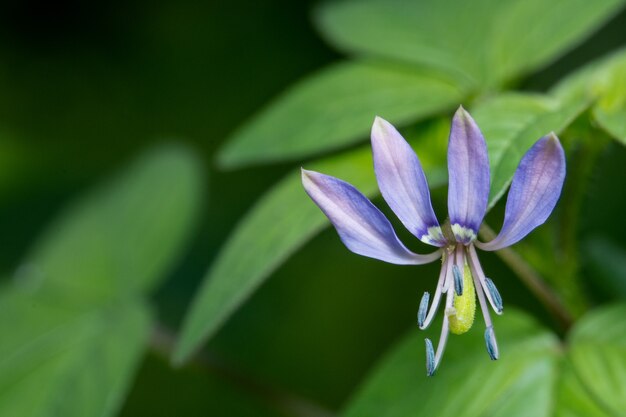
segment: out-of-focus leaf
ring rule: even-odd
[[[18,276],[21,283],[32,288],[42,286],[47,290],[89,304],[95,301],[149,290],[155,286],[178,256],[195,220],[203,189],[198,161],[190,152],[179,147],[169,146],[154,151],[141,158],[122,175],[79,201],[62,215],[42,239],[20,269]]]
[[[499,85],[511,79],[537,69],[553,61],[585,38],[622,7],[623,0],[605,0],[590,2],[583,0],[560,0],[547,3],[541,0],[481,0],[469,2],[460,0],[426,1],[352,0],[354,1],[329,2],[318,10],[316,21],[321,31],[332,44],[347,52],[386,57],[436,68],[485,88]]]
[[[593,115],[598,124],[610,135],[626,145],[626,50],[623,49],[591,63],[567,78],[555,87],[554,93],[566,100],[574,102],[583,99],[596,100],[593,110]]]
[[[553,131],[558,134],[563,130],[582,112],[589,106],[590,101],[582,99],[566,103],[562,103],[557,99],[542,95],[514,93],[507,93],[493,98],[478,105],[472,112],[485,137],[487,143],[490,161],[491,175],[491,189],[489,203],[489,207],[493,206],[505,192],[510,183],[521,158],[535,142],[543,136]]]
[[[109,417],[118,412],[146,343],[150,328],[149,314],[140,295],[153,287],[171,265],[184,243],[196,212],[201,186],[198,163],[189,152],[177,147],[165,147],[146,155],[120,176],[78,202],[49,230],[17,272],[15,281],[0,294],[0,328],[7,337],[0,339],[0,416],[50,417]]]
[[[259,201],[243,219],[225,245],[213,264],[195,298],[187,315],[174,359],[178,363],[184,361],[202,342],[213,334],[236,308],[250,296],[276,268],[329,223],[317,207],[309,199],[302,188],[300,170],[296,170],[290,174]],[[370,146],[366,146],[357,150],[324,159],[305,167],[339,177],[350,182],[367,195],[376,195],[377,188],[372,166]],[[429,177],[431,186],[441,185],[445,180],[445,152],[449,125],[445,122],[433,124],[420,134],[415,146],[422,164]]]
[[[622,416],[626,407],[626,354],[626,305],[621,304],[612,307],[600,309],[585,316],[576,325],[569,338],[570,347],[568,356],[574,370],[588,394],[598,405],[602,409],[612,416]]]
[[[239,130],[233,136],[219,155],[218,161],[223,166],[232,168],[250,164],[302,158],[319,153],[344,147],[366,138],[376,114],[399,126],[424,118],[460,104],[466,95],[459,84],[430,72],[396,64],[357,61],[340,63],[329,67],[295,85]]]
[[[105,309],[91,311],[79,310],[55,300],[18,291],[9,291],[0,296],[0,329],[5,336],[0,339],[0,417],[40,417],[57,416],[70,417],[113,416],[118,412],[146,343],[149,329],[149,316],[145,307],[138,302],[114,304]]]
[[[546,417],[550,415],[552,402],[551,389],[557,379],[558,343],[556,337],[519,312],[508,310],[505,315],[497,318],[495,324],[502,358],[496,362],[490,361],[485,348],[483,323],[476,323],[469,333],[460,337],[452,336],[448,342],[443,361],[434,377],[427,378],[424,363],[424,333],[414,330],[382,360],[341,415],[348,417],[416,417],[420,416],[437,417],[458,416],[475,417],[488,415],[494,417]],[[426,334],[436,340],[439,329],[434,326]]]
[[[592,279],[594,283],[598,285],[609,295],[615,298],[626,298],[626,249],[622,248],[611,241],[601,237],[594,237],[585,242],[583,254],[586,256],[590,269],[593,274]]]

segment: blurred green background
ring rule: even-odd
[[[343,56],[320,38],[311,21],[311,11],[316,2],[263,1],[91,2],[78,0],[57,2],[31,1],[4,1],[0,10],[0,265],[6,285],[23,271],[23,263],[44,231],[73,201],[108,180],[151,149],[166,146],[175,155],[181,145],[196,159],[202,182],[197,186],[199,210],[163,282],[147,289],[158,327],[121,404],[120,416],[321,416],[340,411],[379,358],[413,325],[421,293],[434,287],[438,264],[415,268],[390,265],[350,254],[331,230],[325,230],[281,266],[224,325],[195,360],[176,368],[169,363],[174,336],[181,331],[183,318],[204,275],[238,221],[266,190],[305,159],[236,169],[219,169],[214,155],[235,129],[294,82]],[[594,306],[626,297],[624,258],[626,244],[624,144],[610,143],[599,150],[598,162],[583,174],[589,185],[581,195],[580,227],[576,242],[585,285]],[[537,73],[512,83],[516,89],[543,92],[577,67],[626,44],[626,12],[621,11],[583,43]],[[496,255],[481,254],[483,266],[497,282],[507,307],[520,307],[548,327],[562,333],[547,312]],[[436,213],[445,213],[446,189],[442,186],[432,191]],[[540,248],[543,234],[539,231],[521,251],[533,260],[533,247]],[[501,201],[487,220],[498,227],[504,205]],[[420,373],[424,352],[415,350],[415,362]],[[154,204],[172,197],[155,191]],[[577,172],[578,159],[571,159],[568,172]],[[9,323],[2,336],[10,339],[14,330]],[[0,399],[8,389],[0,383]],[[90,277],[80,277],[88,288]],[[375,202],[390,214],[379,198]]]

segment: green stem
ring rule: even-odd
[[[224,363],[214,356],[206,353],[200,353],[194,357],[190,365],[199,367],[237,386],[248,393],[258,398],[285,417],[334,417],[334,413],[311,401],[296,394],[274,387],[269,386]],[[172,332],[161,326],[156,326],[153,332],[150,345],[153,350],[168,359],[171,357],[175,345],[176,339]]]
[[[518,276],[520,280],[537,298],[551,314],[556,320],[563,330],[567,330],[573,323],[573,317],[571,313],[556,293],[534,269],[516,252],[510,248],[505,248],[495,252],[508,267]],[[496,235],[492,229],[485,223],[482,224],[479,234],[481,238],[486,241],[492,240]]]

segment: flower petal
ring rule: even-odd
[[[422,168],[417,156],[411,147],[400,134],[391,124],[377,116],[372,127],[371,138],[376,176],[380,190],[385,200],[404,225],[411,233],[424,242],[436,246],[445,246],[446,242],[440,228],[432,207],[428,185]]]
[[[563,149],[555,134],[551,133],[537,141],[523,157],[515,173],[507,199],[504,223],[500,233],[492,241],[485,243],[477,242],[477,246],[484,250],[497,250],[511,245],[519,241],[535,228],[545,222],[555,206],[561,192],[565,176],[566,163]]]
[[[439,250],[427,255],[419,255],[408,250],[400,241],[396,235],[390,223],[380,210],[373,205],[370,201],[353,186],[345,182],[330,176],[302,169],[302,182],[307,193],[330,220],[335,227],[343,243],[354,253],[396,264],[421,264],[431,262],[441,257]]]
[[[489,164],[486,144],[482,134],[472,117],[461,106],[453,118],[448,147],[448,166],[449,176],[448,207],[451,226],[457,241],[466,244],[475,239],[477,233],[486,211],[488,200],[490,181]]]

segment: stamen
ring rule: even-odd
[[[426,352],[426,362],[427,376],[433,376],[435,372],[436,368],[435,363],[435,356],[433,347],[432,343],[430,339],[426,338],[425,340]]]
[[[503,309],[502,299],[495,285],[491,279],[487,277],[485,277],[486,287],[491,296],[492,299],[495,306],[497,310],[496,311],[497,313],[501,313]]]
[[[480,303],[486,327],[485,336],[486,345],[489,356],[493,360],[497,360],[499,357],[499,352],[495,335],[488,307],[485,298],[485,294],[482,286],[479,285],[475,262],[470,255],[470,267],[474,278],[476,293]],[[488,291],[486,295],[489,295]]]
[[[502,314],[503,310],[502,299],[498,305],[492,297],[491,291],[487,288],[487,284],[485,275],[480,264],[476,250],[473,244],[468,245],[468,254],[469,264],[471,268],[473,276],[477,287],[481,287],[485,293],[489,302],[494,310],[498,315]],[[476,282],[477,278],[480,282]]]
[[[422,328],[423,325],[425,320],[430,296],[428,292],[424,292],[424,293],[419,306],[417,318],[419,327]]]
[[[459,267],[455,264],[453,267],[454,285],[456,294],[459,296],[463,295],[463,278],[460,271]]]
[[[491,319],[485,298],[485,295],[483,289],[479,284],[474,268],[471,266],[473,278],[474,278],[475,288],[477,296],[478,297],[486,327],[492,327],[492,323]]]
[[[499,352],[496,339],[495,334],[493,327],[488,327],[485,332],[485,339],[488,352],[491,360],[497,360],[499,357]]]
[[[434,357],[434,363],[432,371],[429,375],[433,375],[439,364],[443,355],[447,341],[448,336],[449,332],[449,319],[447,315],[444,315],[444,318],[440,338],[435,356]],[[453,300],[454,296],[452,291],[448,288],[446,300],[446,311],[453,307]]]
[[[444,252],[442,266],[439,277],[436,290],[433,299],[430,309],[427,316],[423,322],[419,327],[423,330],[427,328],[433,320],[440,302],[441,294],[446,292],[445,287],[446,289],[447,284],[446,280],[446,276],[451,274],[452,258],[450,254]]]

